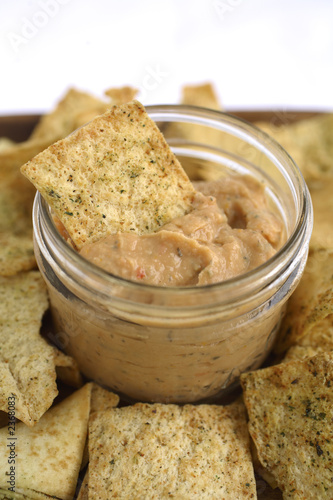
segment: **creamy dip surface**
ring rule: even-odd
[[[49,283],[52,313],[56,331],[67,353],[74,357],[85,376],[117,392],[129,400],[179,403],[215,400],[238,381],[239,374],[260,366],[270,350],[278,329],[284,305],[270,301],[263,306],[261,302],[253,302],[249,310],[235,306],[230,316],[215,312],[212,316],[205,311],[182,316],[182,309],[163,319],[155,315],[154,294],[148,299],[151,316],[147,317],[140,307],[133,309],[131,302],[119,310],[117,296],[111,298],[107,307],[96,305],[93,292],[90,301],[82,300],[72,293],[72,283],[60,285]],[[253,269],[271,257],[284,242],[285,234],[282,219],[276,215],[265,193],[265,186],[250,176],[229,176],[213,182],[199,181],[194,183],[197,190],[189,213],[166,224],[155,233],[141,236],[130,233],[118,233],[82,248],[81,255],[111,273],[133,281],[163,286],[188,286],[219,282]],[[57,227],[65,239],[69,238],[60,222],[56,221]],[[201,294],[196,296],[200,307]],[[191,311],[197,305],[189,304]]]
[[[170,222],[154,233],[140,236],[132,233],[118,233],[84,246],[80,252],[82,256],[98,266],[115,275],[134,281],[161,286],[192,286],[220,282],[244,273],[266,262],[283,243],[284,228],[281,220],[270,208],[265,192],[264,185],[250,176],[230,176],[218,180],[210,181],[199,181],[194,183],[197,190],[192,202],[192,208],[189,213]]]

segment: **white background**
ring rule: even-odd
[[[145,104],[179,102],[181,85],[212,81],[226,109],[333,109],[333,0],[126,0],[0,0],[1,79],[0,88],[0,114],[39,112],[51,109],[70,85],[101,96],[105,88],[127,84],[138,87],[141,91],[139,98]]]

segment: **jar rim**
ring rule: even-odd
[[[290,263],[290,255],[296,255],[304,243],[308,243],[311,235],[312,227],[312,206],[310,194],[302,174],[294,161],[281,145],[259,128],[243,119],[222,111],[211,110],[199,107],[186,105],[153,105],[144,107],[150,117],[157,123],[164,115],[170,120],[176,117],[178,121],[191,122],[200,125],[212,125],[219,130],[228,132],[232,129],[233,135],[244,140],[261,151],[277,166],[294,190],[298,194],[299,206],[296,222],[290,235],[280,249],[269,259],[259,266],[247,272],[221,282],[202,285],[165,287],[133,281],[112,274],[104,270],[83,257],[63,239],[54,224],[49,207],[38,191],[35,198],[33,213],[33,220],[35,232],[39,233],[38,228],[41,221],[53,246],[53,255],[61,260],[66,259],[66,264],[72,271],[81,270],[91,285],[96,280],[100,285],[104,282],[107,288],[116,285],[121,285],[129,293],[131,290],[149,292],[163,296],[173,294],[179,297],[190,294],[195,296],[207,291],[217,292],[228,301],[229,291],[237,289],[243,295],[264,288],[285,272],[287,267],[296,266],[300,259],[295,258],[294,263]],[[285,167],[289,168],[289,174]]]

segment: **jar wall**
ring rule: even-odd
[[[193,321],[193,326],[188,319],[186,328],[179,328],[178,317],[166,327],[152,326],[143,322],[129,322],[93,305],[78,299],[62,282],[60,290],[49,281],[48,276],[44,273],[49,292],[54,328],[52,339],[58,346],[76,359],[83,375],[121,394],[125,399],[155,402],[173,403],[217,401],[233,387],[237,384],[240,373],[260,367],[271,350],[276,337],[287,300],[300,279],[306,255],[293,276],[279,287],[268,301],[242,315],[223,320],[220,316],[218,321],[209,324],[197,317]],[[42,260],[38,260],[42,271]]]
[[[168,290],[162,287],[144,286],[114,277],[96,269],[65,243],[55,229],[49,209],[37,194],[34,208],[34,235],[36,259],[48,287],[54,326],[51,340],[76,359],[83,374],[131,400],[180,403],[218,400],[236,384],[240,373],[261,366],[270,351],[276,337],[287,300],[299,282],[305,265],[312,225],[312,211],[310,197],[301,175],[286,153],[269,139],[248,125],[220,113],[163,106],[151,108],[151,117],[157,121],[165,120],[161,127],[190,176],[195,179],[215,179],[228,173],[250,174],[265,183],[271,204],[284,221],[287,243],[267,263],[243,276],[210,286]],[[186,141],[184,137],[184,120],[189,127],[192,120],[197,120],[198,131]],[[206,131],[214,128],[214,142],[208,140]],[[205,135],[201,132],[202,123],[206,123]]]

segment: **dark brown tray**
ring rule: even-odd
[[[236,111],[230,110],[228,112],[250,122],[267,121],[277,125],[281,124],[290,123],[314,116],[320,112],[313,111],[295,111],[291,110],[285,111],[281,110],[271,111],[259,111],[255,110],[251,111]],[[28,138],[31,132],[41,116],[37,114],[27,114],[25,115],[20,115],[0,116],[0,137],[7,137],[18,142],[23,141]]]

